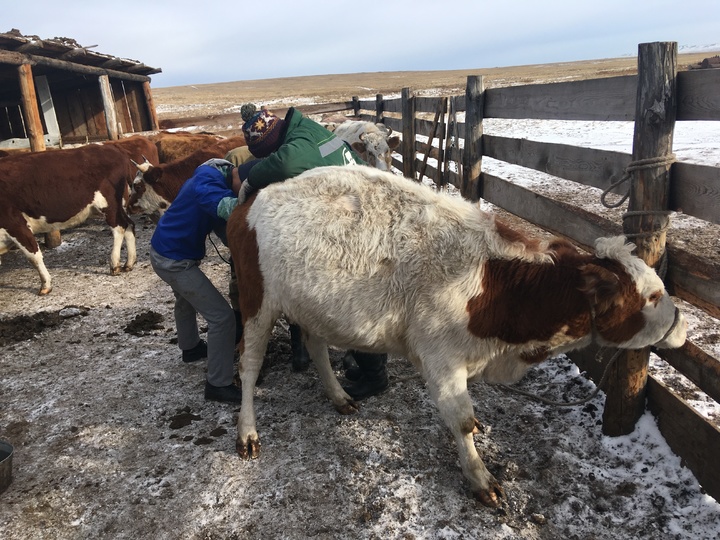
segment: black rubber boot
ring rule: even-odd
[[[387,359],[387,354],[382,354],[366,353],[358,351],[349,351],[356,362],[361,373],[361,377],[343,388],[354,400],[362,400],[368,397],[381,393],[387,389],[389,385],[388,377],[386,369]]]
[[[345,378],[350,381],[358,381],[362,376],[362,372],[359,367],[353,355],[355,351],[351,350],[347,350],[342,359],[343,366]]]
[[[240,341],[242,337],[243,333],[242,317],[240,311],[234,310],[235,322],[235,344],[237,345]]]
[[[290,335],[292,359],[292,370],[299,372],[304,371],[308,369],[310,362],[310,358],[307,350],[302,341],[302,332],[300,327],[290,323]]]

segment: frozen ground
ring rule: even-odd
[[[0,270],[0,437],[14,444],[14,482],[0,497],[0,539],[178,539],[282,538],[603,539],[715,539],[720,537],[720,503],[709,497],[662,439],[651,414],[645,414],[632,435],[612,439],[602,435],[600,421],[604,399],[602,393],[582,407],[556,409],[481,383],[471,387],[477,417],[485,427],[475,440],[489,469],[503,483],[508,499],[501,509],[485,509],[472,499],[460,471],[454,444],[428,397],[424,384],[406,360],[394,357],[390,362],[391,388],[384,394],[364,401],[359,415],[339,416],[324,397],[315,370],[291,372],[287,331],[279,324],[267,353],[264,379],[256,399],[262,455],[252,463],[239,460],[234,451],[236,407],[202,400],[203,365],[182,363],[175,343],[170,289],[149,269],[147,246],[154,227],[149,220],[138,219],[138,267],[116,278],[106,272],[111,233],[97,220],[63,234],[64,245],[44,254],[56,288],[48,297],[37,297],[38,276],[18,251],[4,256]],[[562,356],[534,368],[519,384],[520,388],[556,398],[579,399],[595,388]],[[565,135],[558,129],[524,127],[515,135],[536,138],[554,136],[603,144],[628,144],[626,127],[612,127],[605,140],[598,125]],[[717,132],[693,132],[679,157],[718,166]],[[690,336],[700,337],[714,356],[719,357],[717,321],[691,323]],[[227,289],[228,269],[210,244],[204,268],[222,291]],[[696,405],[708,417],[718,419],[712,403],[700,396]],[[333,351],[334,364],[340,374],[340,351]],[[704,233],[689,226],[685,234]]]

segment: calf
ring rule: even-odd
[[[211,158],[222,158],[224,154],[214,148],[197,150],[188,156],[179,160],[154,166],[146,162],[142,164],[136,164],[138,170],[132,183],[127,209],[130,214],[142,213],[162,215],[177,195],[183,183],[193,175],[197,167]]]
[[[340,413],[355,413],[357,406],[339,384],[330,366],[327,345],[373,352],[387,352],[408,358],[425,378],[431,396],[457,442],[462,470],[476,496],[486,505],[496,506],[504,493],[479,456],[472,440],[476,422],[466,382],[472,379],[509,383],[516,381],[533,365],[553,355],[584,347],[592,342],[619,348],[678,347],[685,341],[686,323],[653,270],[631,253],[633,246],[620,237],[598,240],[594,255],[581,254],[569,243],[558,239],[548,243],[527,240],[469,202],[444,194],[389,173],[362,166],[316,168],[286,182],[269,185],[232,213],[227,228],[229,245],[241,287],[239,299],[244,325],[240,363],[243,396],[235,448],[243,458],[257,458],[260,447],[253,402],[255,384],[274,322],[281,314],[303,328],[307,346],[329,398]]]
[[[38,271],[41,281],[40,295],[48,294],[52,289],[51,279],[34,235],[77,226],[95,212],[103,214],[107,223],[112,229],[114,242],[110,258],[111,274],[120,273],[120,255],[123,239],[126,243],[128,257],[122,270],[131,270],[136,261],[134,225],[125,211],[129,184],[132,179],[134,168],[127,153],[117,145],[100,145],[90,144],[80,148],[9,156],[0,160],[0,254],[5,253],[11,244],[17,245]]]
[[[400,145],[400,139],[397,135],[391,137],[392,129],[381,123],[375,123],[364,121],[347,121],[338,125],[334,130],[334,134],[346,142],[371,166],[383,170],[389,171],[392,163],[392,152]]]

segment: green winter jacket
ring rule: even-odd
[[[316,122],[305,117],[296,108],[290,108],[285,117],[285,131],[279,148],[250,169],[247,180],[253,189],[258,190],[272,183],[283,181],[296,176],[307,170],[320,166],[366,164],[345,142]]]

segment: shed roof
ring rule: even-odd
[[[33,35],[23,35],[18,29],[13,29],[8,32],[0,33],[0,50],[29,54],[40,57],[45,57],[87,66],[95,67],[144,76],[160,73],[161,69],[148,66],[139,61],[98,53],[90,50],[97,45],[82,46],[75,39],[63,37],[57,37],[50,39],[43,39]]]

